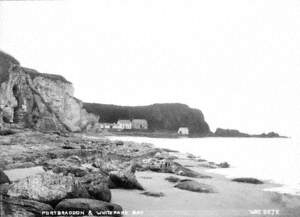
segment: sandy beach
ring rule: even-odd
[[[3,163],[4,172],[14,184],[28,176],[34,177],[40,173],[45,173],[43,169],[48,168],[50,173],[59,173],[61,178],[68,176],[75,177],[79,180],[92,174],[97,175],[104,171],[108,172],[113,170],[124,171],[133,161],[139,165],[129,179],[132,183],[137,182],[144,190],[129,189],[120,183],[116,186],[110,187],[111,195],[111,203],[120,205],[124,212],[123,216],[154,217],[233,217],[267,216],[299,217],[300,211],[300,197],[263,190],[265,189],[279,186],[263,180],[264,184],[254,184],[234,182],[224,176],[213,173],[213,169],[206,167],[209,165],[215,168],[222,169],[219,165],[192,155],[178,152],[167,149],[159,149],[148,143],[138,143],[126,141],[111,141],[103,137],[77,134],[64,137],[53,134],[45,134],[33,132],[22,132],[6,138],[13,139],[13,145],[0,145],[0,156]],[[213,190],[209,193],[194,192],[173,187],[187,179],[208,186]],[[170,182],[164,179],[171,176],[179,178],[177,182]],[[94,176],[93,183],[100,181],[97,177],[105,181],[106,177]],[[164,169],[160,167],[167,162],[171,164]],[[144,195],[145,191],[156,196]],[[74,160],[80,162],[79,164],[74,164]],[[111,174],[106,178],[112,178]],[[34,151],[39,148],[39,152]],[[22,188],[27,188],[25,184]]]
[[[300,212],[300,197],[281,194],[274,192],[267,192],[262,190],[266,188],[274,187],[274,184],[268,184],[258,185],[233,182],[223,176],[206,172],[206,168],[197,167],[197,163],[192,160],[178,160],[184,165],[193,165],[192,169],[201,173],[211,176],[211,179],[190,178],[192,179],[212,186],[216,189],[216,193],[207,194],[203,193],[191,192],[175,188],[173,184],[164,179],[171,175],[166,173],[146,172],[137,172],[137,177],[140,183],[145,187],[147,191],[154,192],[162,192],[165,196],[157,198],[142,195],[140,191],[119,190],[119,189],[112,190],[113,196],[112,201],[123,205],[124,210],[128,210],[128,216],[139,216],[150,217],[158,216],[165,217],[170,216],[179,217],[183,216],[190,217],[198,216],[227,217],[265,216],[298,217]],[[134,211],[142,211],[144,214],[134,214]],[[180,178],[184,177],[176,176]]]

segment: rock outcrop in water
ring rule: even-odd
[[[277,133],[273,132],[258,134],[253,135],[241,132],[237,130],[233,129],[227,129],[217,128],[214,134],[212,134],[212,136],[219,137],[249,137],[266,138],[276,138],[280,137],[285,138],[284,136],[281,136]]]
[[[86,128],[90,123],[94,123],[98,121],[99,117],[93,114],[89,114],[86,110],[82,108],[82,104],[80,100],[76,99],[73,95],[74,91],[72,84],[63,77],[58,75],[46,74],[40,73],[32,69],[22,67],[16,59],[0,51],[0,122],[17,124],[26,127],[34,128],[39,130],[74,131],[80,131]]]

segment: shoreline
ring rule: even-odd
[[[233,182],[229,179],[222,175],[209,172],[204,168],[195,168],[191,168],[202,174],[211,176],[212,178],[208,179],[190,178],[198,182],[210,185],[217,189],[217,192],[213,194],[205,194],[190,192],[174,188],[175,187],[164,179],[170,176],[170,174],[150,172],[137,172],[137,176],[141,183],[147,187],[147,190],[165,194],[160,198],[150,198],[140,194],[141,193],[117,189],[113,190],[113,201],[124,205],[124,209],[133,210],[138,206],[140,210],[144,211],[144,214],[139,216],[185,216],[189,217],[196,216],[230,217],[237,216],[249,217],[254,215],[251,212],[255,210],[260,212],[279,213],[277,216],[292,216],[296,217],[300,212],[300,208],[298,205],[300,201],[300,196],[263,191],[267,188],[276,187],[281,185],[267,182],[261,185],[257,185]],[[185,160],[185,163],[193,163],[193,160]],[[149,209],[149,203],[151,203],[151,209]],[[286,207],[296,207],[295,209]],[[137,216],[130,214],[127,216]],[[180,200],[177,199],[179,195]],[[175,175],[175,177],[181,177]]]
[[[110,135],[105,138],[112,139],[115,141],[122,140],[122,137],[127,139],[125,140],[129,142],[131,142],[130,141],[139,143],[143,143],[142,138],[144,138],[157,139],[152,137],[136,136],[129,136],[123,135],[125,136],[114,135]],[[219,169],[223,170],[221,169],[223,168],[216,168],[218,169],[212,168],[213,169],[208,169],[213,173],[218,174],[230,179],[241,177],[238,175],[230,175],[218,172]],[[263,178],[252,176],[250,175],[249,177],[257,178],[264,181],[266,184],[266,182],[274,184],[277,187],[283,187],[286,185],[283,183],[277,182],[270,179]],[[249,139],[245,137],[201,137],[196,139],[206,139],[210,138],[215,139],[238,139]],[[285,194],[289,194],[295,196],[300,196],[300,194],[283,192],[278,191],[274,190],[274,192],[278,192]],[[130,140],[130,137],[138,138],[142,139],[138,141],[132,140]],[[157,146],[154,144],[153,143],[154,147],[158,148],[163,149],[164,147],[157,145]],[[156,138],[159,139],[179,139],[177,138]],[[179,151],[180,150],[175,150],[171,148],[171,150],[173,150],[176,152],[181,152]],[[180,153],[185,154],[189,154],[189,152],[182,152]],[[205,160],[209,161],[212,159],[206,159]],[[220,163],[223,161],[216,161]],[[259,138],[252,138],[255,139],[261,139]],[[230,162],[229,161],[225,161],[228,162],[230,165]],[[276,138],[269,138],[272,139],[276,139]],[[185,139],[191,139],[189,138],[185,137],[187,138]],[[266,138],[261,138],[264,139],[268,139]],[[282,138],[278,138],[277,139],[281,139]],[[232,168],[231,166],[229,169]],[[151,140],[150,144],[152,142]],[[210,172],[208,171],[207,171],[208,173]],[[181,139],[183,138],[178,138]]]
[[[176,139],[179,138],[247,138],[274,139],[291,139],[291,137],[283,136],[260,136],[256,135],[242,136],[227,136],[207,135],[198,135],[194,134],[194,135],[183,136],[179,135],[175,132],[163,131],[157,131],[153,132],[145,131],[103,131],[105,132],[98,133],[98,135],[107,136],[117,136],[124,137],[128,136],[137,137],[160,138]],[[92,133],[90,134],[94,134],[96,133]]]
[[[54,157],[60,161],[57,162],[62,162],[70,156],[77,156],[83,161],[89,164],[88,169],[96,159],[92,156],[104,158],[105,168],[112,167],[123,168],[132,160],[142,163],[146,159],[164,161],[171,158],[174,165],[181,165],[175,171],[169,172],[160,171],[156,172],[148,169],[137,169],[135,175],[138,181],[145,189],[144,191],[115,188],[111,189],[112,197],[111,202],[121,205],[125,211],[129,212],[127,216],[150,217],[182,216],[191,217],[197,216],[230,217],[238,216],[242,217],[253,216],[252,211],[271,212],[279,211],[281,216],[290,216],[297,217],[300,213],[300,197],[298,196],[264,191],[265,188],[277,187],[279,185],[267,182],[261,185],[234,182],[230,179],[222,175],[211,172],[209,168],[200,164],[207,161],[198,157],[176,151],[157,147],[153,144],[124,141],[120,142],[113,141],[106,137],[87,134],[73,134],[68,137],[63,137],[53,134],[45,134],[38,132],[29,132],[31,131],[10,136],[0,137],[0,141],[5,138],[11,140],[12,144],[0,144],[0,159],[5,161],[6,172],[14,182],[19,178],[30,175],[28,171],[31,170],[32,175],[41,172],[40,168],[36,168],[36,166],[43,166],[43,162],[50,160]],[[186,179],[195,181],[197,183],[211,187],[214,191],[211,193],[193,192],[176,188],[177,184]],[[180,180],[175,183],[171,183],[164,179],[170,176],[176,177]],[[186,174],[200,174],[200,177],[193,177],[183,176],[181,169]],[[20,176],[20,170],[13,171],[13,169],[24,167],[24,176]],[[146,192],[155,197],[142,194]],[[139,211],[144,213],[134,213],[132,211]],[[27,162],[31,158],[36,160]],[[95,171],[99,168],[91,168]],[[31,155],[38,151],[35,156]],[[10,174],[12,171],[16,174]]]

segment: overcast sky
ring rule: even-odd
[[[246,132],[255,133],[274,130],[286,135],[296,136],[300,131],[300,0],[211,0],[207,1],[193,0],[97,0],[93,1],[83,0],[55,1],[0,2],[0,48],[16,57],[23,66],[34,68],[41,72],[59,74],[64,76],[74,84],[76,97],[84,101],[125,105],[142,105],[167,102],[180,102],[201,109],[213,131],[216,127],[236,128]]]

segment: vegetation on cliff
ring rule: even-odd
[[[33,81],[34,79],[34,78],[38,77],[42,77],[46,79],[48,79],[54,81],[54,82],[59,81],[70,84],[72,83],[66,79],[62,76],[61,75],[51,74],[41,73],[33,69],[29,69],[29,68],[22,67],[23,70],[30,76]]]
[[[1,51],[0,52],[0,85],[3,82],[8,80],[9,76],[9,69],[11,65],[12,64],[19,65],[19,61],[17,60],[13,57],[12,56]]]
[[[204,136],[208,135],[210,131],[209,127],[204,118],[203,114],[200,110],[191,108],[186,105],[177,103],[159,104],[155,104],[147,106],[121,106],[104,104],[88,103],[84,103],[84,107],[88,112],[93,113],[97,115],[101,115],[101,122],[107,122],[111,123],[116,122],[120,119],[147,119],[149,126],[149,130],[155,131],[156,130],[177,131],[179,127],[188,127],[191,134],[195,134]]]

